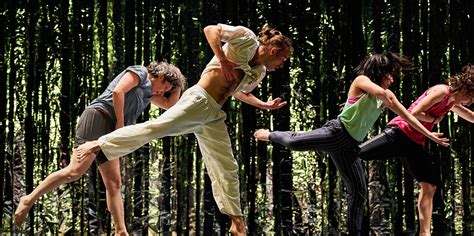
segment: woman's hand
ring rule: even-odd
[[[431,132],[431,135],[427,137],[429,138],[440,145],[444,147],[448,147],[449,145],[449,139],[441,136],[445,135],[442,133],[435,132]]]

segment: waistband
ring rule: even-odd
[[[221,109],[221,105],[217,103],[213,97],[203,88],[196,84],[187,90],[187,91],[192,92],[194,92],[205,97],[210,103],[210,105],[218,109]]]
[[[114,124],[114,122],[106,110],[100,107],[88,107],[90,108],[86,108],[86,110],[94,110],[100,113],[103,117],[105,119],[109,122],[113,124]]]

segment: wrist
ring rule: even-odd
[[[433,118],[432,123],[435,123],[437,119],[434,115]]]

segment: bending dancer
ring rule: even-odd
[[[398,116],[389,122],[389,123],[382,133],[362,144],[360,154],[361,159],[368,160],[372,160],[385,159],[399,157],[401,161],[405,164],[407,169],[419,182],[420,189],[418,201],[419,222],[420,226],[419,235],[430,235],[430,230],[432,211],[432,203],[436,188],[441,183],[439,171],[439,163],[424,149],[425,137],[407,121],[402,117]],[[474,65],[468,65],[463,68],[462,73],[452,76],[448,80],[450,86],[443,84],[436,85],[426,91],[409,107],[408,111],[420,121],[426,129],[431,130],[435,125],[441,121],[448,111],[453,111],[460,117],[472,123],[474,122],[474,113],[466,107],[473,103],[474,93]]]
[[[375,54],[363,60],[355,70],[358,75],[352,83],[348,93],[348,98],[342,112],[338,115],[337,119],[330,120],[322,127],[312,131],[299,133],[289,131],[279,132],[281,131],[270,132],[264,129],[257,130],[254,135],[258,140],[275,142],[296,151],[312,150],[329,152],[331,158],[342,177],[348,191],[348,213],[347,224],[349,235],[361,235],[363,209],[367,193],[367,187],[364,169],[358,156],[358,145],[365,137],[385,106],[405,118],[418,130],[426,136],[445,146],[447,140],[438,138],[439,134],[431,133],[420,124],[399,102],[391,91],[387,89],[393,82],[393,76],[398,75],[401,69],[411,68],[411,61],[399,55],[390,52],[383,54]]]
[[[167,109],[174,105],[178,100],[185,83],[185,79],[178,68],[165,62],[151,62],[148,67],[140,66],[131,66],[122,72],[108,85],[107,89],[84,110],[76,127],[75,148],[87,141],[94,140],[103,135],[135,122],[139,115],[143,112],[150,102],[163,109]],[[43,181],[29,194],[21,198],[15,213],[15,224],[20,227],[23,223],[29,210],[40,197],[61,185],[77,180],[82,177],[95,159],[106,188],[107,207],[111,214],[114,223],[116,235],[128,235],[124,219],[124,211],[121,196],[121,180],[119,159],[108,160],[102,152],[92,155],[86,160],[79,163],[76,148],[72,155],[70,164],[65,168],[51,174]]]
[[[241,26],[236,27],[223,24],[205,26],[204,31],[207,40],[215,55],[205,68],[198,83],[186,91],[176,105],[165,112],[155,120],[123,128],[101,137],[96,141],[86,143],[78,148],[82,158],[88,161],[90,153],[101,149],[110,161],[133,151],[152,140],[166,136],[175,136],[190,133],[195,133],[211,181],[214,198],[221,212],[230,216],[232,221],[230,231],[234,234],[246,234],[246,229],[241,210],[240,201],[238,166],[232,152],[230,140],[225,122],[226,114],[220,108],[229,97],[233,96],[239,100],[262,109],[277,109],[287,104],[279,98],[265,102],[260,100],[250,93],[260,82],[264,78],[266,70],[273,71],[281,67],[291,54],[293,49],[290,40],[278,31],[265,27],[261,30],[259,38],[250,30]],[[226,42],[222,47],[221,42]]]

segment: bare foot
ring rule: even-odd
[[[85,158],[91,154],[96,152],[101,149],[100,148],[99,143],[96,139],[95,141],[90,141],[83,144],[77,147],[75,151],[77,152],[77,158],[78,162],[80,162],[85,159]]]
[[[14,214],[14,222],[17,227],[21,227],[21,226],[24,222],[27,216],[29,211],[33,205],[34,204],[30,203],[27,199],[27,196],[24,196],[20,198],[19,205],[18,205]]]
[[[260,129],[256,131],[255,130],[254,136],[257,140],[262,141],[269,141],[269,139],[270,131],[267,129]]]
[[[232,224],[229,230],[230,233],[234,236],[240,236],[247,235],[245,222],[244,221],[242,216],[231,216]]]

